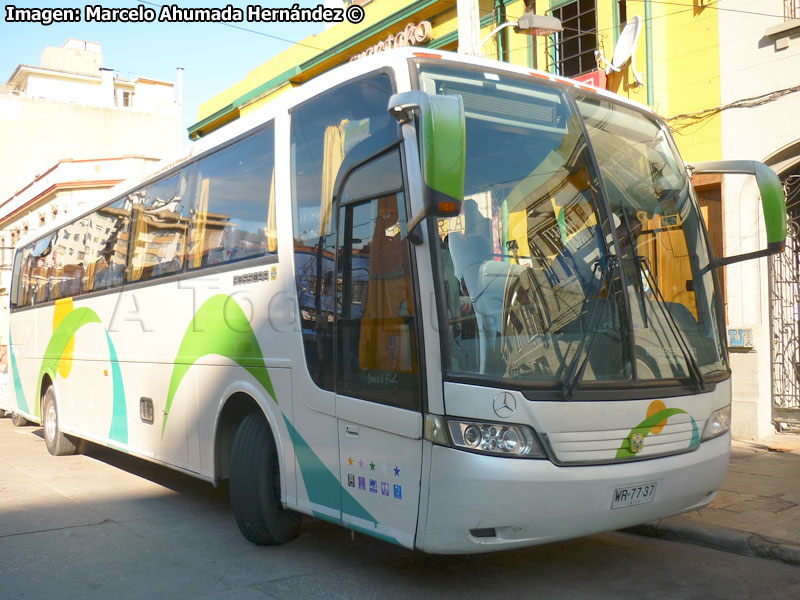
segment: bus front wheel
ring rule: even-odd
[[[49,387],[45,394],[43,405],[43,413],[42,421],[46,446],[51,455],[58,456],[74,455],[77,451],[77,443],[75,439],[62,433],[59,428],[57,408],[54,387]]]
[[[283,507],[280,498],[280,475],[275,442],[267,420],[260,412],[252,412],[243,419],[235,436],[231,452],[230,475],[230,495],[233,512],[240,530],[246,539],[257,545],[272,545],[285,543],[295,538],[299,532],[300,515]]]

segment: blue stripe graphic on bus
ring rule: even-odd
[[[108,343],[109,354],[111,363],[113,387],[113,407],[111,427],[109,434],[109,438],[122,443],[127,444],[128,440],[128,429],[124,388],[121,371],[119,364],[117,354],[114,345],[108,332],[106,332],[106,336]]]
[[[10,335],[9,337],[9,352],[11,360],[12,375],[17,405],[17,407],[24,412],[29,412],[28,404],[27,403],[20,378],[16,359],[13,350],[13,345]]]
[[[362,520],[371,522],[377,527],[379,523],[347,490],[323,463],[284,414],[284,421],[290,433],[295,450],[297,460],[310,502],[335,510]],[[369,531],[348,522],[347,526],[367,533],[398,545],[402,545],[399,541],[390,536],[373,531]],[[359,477],[359,488],[363,485],[363,478]],[[330,518],[324,515],[319,515],[324,518]]]

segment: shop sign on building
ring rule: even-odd
[[[432,24],[428,21],[423,21],[417,24],[409,23],[404,30],[394,35],[390,35],[385,39],[371,46],[364,51],[350,58],[350,62],[389,49],[417,45],[425,43],[432,39]]]

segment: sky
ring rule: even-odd
[[[183,130],[196,122],[199,105],[246,77],[249,72],[291,45],[323,30],[322,23],[264,23],[244,21],[232,27],[217,23],[114,23],[84,22],[84,5],[97,3],[106,8],[133,8],[139,5],[152,8],[158,13],[162,4],[176,4],[180,7],[224,8],[228,4],[242,9],[256,2],[178,0],[146,2],[135,0],[97,0],[90,2],[71,0],[64,2],[37,2],[6,0],[0,8],[0,84],[5,84],[19,64],[39,66],[42,52],[47,45],[59,47],[70,37],[101,43],[103,47],[103,67],[116,69],[122,78],[131,79],[141,77],[176,82],[178,66],[184,68],[184,95]],[[13,5],[19,8],[78,8],[81,12],[81,23],[55,23],[47,26],[36,23],[6,22],[6,5]],[[296,3],[303,7],[314,7],[323,1],[261,1],[261,7],[290,8]]]

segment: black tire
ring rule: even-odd
[[[78,447],[78,441],[70,436],[63,434],[60,430],[58,422],[58,415],[54,387],[49,387],[45,394],[42,409],[42,424],[44,431],[44,437],[47,448],[51,455],[60,456],[73,455],[77,453]]]
[[[297,537],[299,531],[300,515],[283,507],[280,498],[280,475],[274,439],[268,423],[263,414],[254,411],[243,419],[234,438],[230,462],[230,496],[233,512],[240,530],[246,539],[257,545],[273,545],[286,543]]]
[[[27,425],[28,423],[27,419],[26,419],[17,413],[12,411],[11,418],[11,422],[14,427],[22,427]]]

